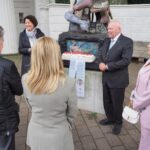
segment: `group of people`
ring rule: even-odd
[[[20,34],[19,43],[19,51],[22,55],[22,83],[21,78],[14,63],[0,56],[0,150],[15,150],[15,134],[18,130],[19,118],[18,111],[19,113],[19,107],[15,100],[15,95],[20,95],[24,94],[28,101],[31,107],[32,115],[28,126],[27,139],[27,144],[30,146],[31,150],[46,150],[50,149],[55,150],[73,150],[74,146],[72,136],[72,125],[77,113],[77,102],[75,86],[75,80],[65,75],[59,44],[56,41],[49,37],[45,37],[41,30],[37,28],[38,22],[34,16],[30,15],[24,18],[25,30]],[[106,118],[99,122],[102,126],[109,125],[113,125],[112,133],[117,135],[121,132],[122,124],[123,124],[122,117],[123,106],[125,90],[129,83],[128,67],[132,59],[133,47],[133,41],[121,33],[121,25],[119,21],[113,20],[108,23],[108,38],[105,39],[103,44],[100,48],[100,53],[97,61],[99,65],[99,68],[102,73],[103,95],[103,99]],[[150,143],[148,142],[150,138],[150,119],[149,115],[150,109],[150,61],[149,59],[139,72],[136,86],[132,93],[130,98],[133,103],[133,107],[141,113],[141,138],[139,150],[150,150]],[[0,52],[2,51],[4,38],[4,30],[0,25]],[[148,47],[150,55],[150,44]]]
[[[19,120],[19,105],[15,101],[15,95],[20,95],[24,94],[28,102],[31,107],[32,115],[28,126],[27,139],[27,144],[30,146],[31,150],[46,150],[50,149],[55,150],[73,150],[74,148],[73,140],[72,135],[72,125],[77,113],[77,102],[75,86],[75,80],[65,75],[63,63],[61,57],[61,53],[59,45],[55,40],[49,37],[45,37],[41,30],[36,27],[38,23],[35,17],[31,15],[24,18],[25,30],[20,33],[19,42],[19,51],[22,55],[22,70],[21,68],[22,82],[20,76],[15,65],[12,61],[0,57],[0,150],[15,150],[15,134],[18,130]],[[4,38],[4,30],[0,25],[0,52],[2,51]]]
[[[123,106],[125,92],[125,88],[128,86],[129,82],[128,67],[130,63],[132,58],[133,48],[133,41],[129,38],[125,36],[121,33],[121,25],[119,21],[111,21],[108,25],[108,36],[105,40],[102,47],[100,49],[100,53],[98,61],[99,65],[99,68],[102,73],[103,95],[104,111],[105,109],[106,118],[102,120],[98,123],[104,126],[109,125],[113,125],[112,132],[113,134],[118,135],[121,131],[122,126],[123,122],[122,118]],[[150,58],[139,71],[135,89],[131,93],[130,100],[133,105],[133,108],[137,110],[140,114],[141,130],[141,138],[139,148],[139,150],[150,150],[150,144],[149,142],[150,138],[150,119],[149,115],[150,111]],[[148,53],[150,56],[150,43],[148,46]]]

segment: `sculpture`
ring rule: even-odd
[[[99,54],[100,48],[103,43],[104,40],[107,36],[107,25],[111,17],[110,13],[108,0],[75,0],[71,0],[71,10],[65,13],[65,17],[70,23],[69,30],[70,31],[61,33],[58,40],[60,45],[62,54],[66,53],[67,57],[69,53],[72,55],[76,55],[80,53],[82,55],[94,56],[94,58],[96,58]],[[92,59],[93,60],[87,63],[86,64],[86,68],[89,69],[94,70],[98,70],[98,66],[96,62],[94,61],[95,59]],[[64,59],[64,64],[67,68],[68,67],[70,62],[69,61]]]
[[[107,25],[109,21],[109,18],[112,18],[110,11],[109,6],[108,0],[75,0],[75,1],[72,7],[72,10],[65,13],[65,17],[70,23],[69,31],[88,32],[97,33],[102,32],[107,32],[106,29]],[[94,20],[94,16],[95,18],[95,23]],[[95,29],[94,31],[92,30]]]

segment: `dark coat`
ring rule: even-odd
[[[29,48],[31,48],[30,41],[29,43],[29,38],[27,37],[26,30],[24,30],[24,31],[20,33],[19,42],[19,51],[22,55],[22,63],[21,72],[22,76],[24,74],[29,70],[30,66],[30,58],[31,52],[29,52]],[[36,37],[37,39],[43,36],[45,35],[43,34],[45,33],[41,32],[41,30],[37,28],[36,31],[37,29]]]
[[[128,66],[131,61],[133,50],[133,41],[129,38],[122,35],[120,35],[120,36],[116,42],[110,50],[108,52],[110,42],[110,38],[106,38],[103,45],[100,49],[100,52],[99,63],[103,62],[104,63],[108,65],[108,70],[102,73],[102,80],[103,84],[107,83],[107,85],[111,88],[125,88],[129,83]]]
[[[8,131],[11,133],[18,131],[19,117],[18,113],[19,111],[19,107],[17,103],[15,101],[15,95],[21,95],[23,92],[22,84],[21,83],[21,79],[19,74],[15,65],[12,61],[0,57],[0,135],[4,135]]]

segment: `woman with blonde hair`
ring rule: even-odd
[[[72,129],[72,124],[77,112],[77,104],[75,90],[75,84],[74,80],[66,76],[65,76],[63,64],[61,57],[60,48],[57,42],[51,38],[47,37],[41,37],[37,42],[32,49],[31,60],[31,67],[28,73],[24,74],[22,79],[24,91],[24,93],[27,98],[32,110],[32,114],[31,119],[29,123],[27,137],[27,144],[30,146],[31,150],[73,150],[74,148],[71,129]]]

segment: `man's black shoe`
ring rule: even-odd
[[[120,134],[122,126],[122,124],[115,124],[112,130],[113,134],[117,135]]]
[[[99,123],[99,124],[104,126],[108,125],[112,125],[113,123],[114,122],[107,119],[102,119],[104,120],[100,120]]]

